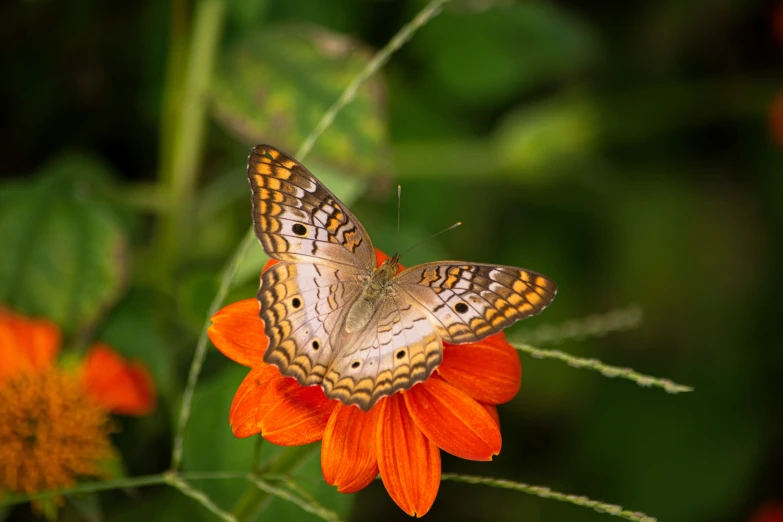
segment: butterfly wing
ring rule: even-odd
[[[320,384],[332,362],[341,351],[339,338],[344,330],[345,317],[350,306],[357,299],[362,287],[358,281],[356,269],[308,263],[279,263],[264,271],[257,296],[261,306],[260,316],[264,322],[269,344],[264,356],[265,363],[276,365],[284,375],[296,378],[301,385]]]
[[[375,268],[375,253],[369,237],[362,226],[346,207],[303,166],[291,157],[269,145],[258,145],[253,150],[248,160],[248,176],[252,191],[253,218],[255,232],[265,250],[271,257],[284,261],[323,262],[334,264],[367,268]]]
[[[357,270],[309,263],[278,263],[264,272],[258,296],[269,344],[264,356],[265,362],[276,365],[284,375],[295,378],[302,385],[320,384],[328,397],[369,410],[380,398],[411,387],[416,383],[426,380],[442,360],[442,343],[430,319],[412,303],[398,300],[391,296],[384,299],[369,324],[362,331],[351,333],[344,331],[348,310],[361,293],[362,287]]]
[[[473,342],[500,331],[519,320],[538,314],[554,300],[557,289],[555,283],[545,276],[520,268],[460,262],[436,262],[415,266],[401,272],[395,279],[395,287],[400,294],[408,296],[433,322],[436,331],[446,342],[456,344]]]
[[[322,387],[329,398],[337,399],[346,404],[355,404],[366,412],[381,398],[409,388],[427,379],[442,360],[442,342],[429,318],[411,302],[390,295],[382,300],[373,318],[363,331],[348,335],[343,340],[345,348],[338,353],[323,378]]]

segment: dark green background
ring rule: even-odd
[[[394,251],[397,183],[403,184],[401,245],[406,246],[459,220],[465,225],[410,252],[404,264],[450,258],[523,266],[549,275],[560,285],[556,302],[541,316],[511,328],[512,338],[535,327],[637,304],[645,317],[640,329],[559,345],[559,349],[694,386],[695,393],[674,395],[523,355],[523,386],[515,401],[500,407],[504,449],[492,463],[467,462],[444,455],[443,471],[501,477],[616,503],[669,522],[748,520],[758,504],[783,497],[782,328],[783,149],[771,137],[769,112],[775,94],[783,89],[783,35],[774,36],[772,18],[778,2],[683,0],[618,2],[454,0],[439,17],[420,30],[325,134],[306,163],[338,194],[363,193],[351,206],[380,249]],[[378,49],[425,4],[418,1],[228,0],[207,107],[209,121],[199,159],[193,208],[178,233],[182,246],[162,264],[157,236],[166,205],[159,173],[166,154],[163,108],[173,7],[166,1],[131,2],[15,0],[0,7],[2,173],[10,178],[0,186],[0,300],[26,313],[54,317],[67,332],[68,349],[77,353],[97,337],[150,365],[160,388],[160,407],[153,417],[126,421],[116,439],[130,475],[160,472],[168,466],[172,425],[196,337],[217,284],[216,275],[251,223],[244,161],[252,143],[263,139],[292,153],[374,49]],[[227,421],[228,404],[245,371],[210,349],[185,449],[187,469],[244,469],[252,442],[233,439]],[[444,482],[427,520],[610,521],[609,517],[585,509],[508,491]],[[66,507],[63,519],[78,520],[86,512],[112,520],[213,520],[212,516],[171,489],[147,488],[132,497],[118,492],[101,495],[100,506]],[[405,518],[378,482],[353,498],[324,493],[315,459],[305,481],[331,507],[355,520],[399,520]],[[228,511],[245,486],[242,482],[202,485]],[[332,56],[312,44],[319,36],[337,44],[333,32],[351,37],[360,47]],[[259,264],[250,263],[228,300],[252,297]],[[312,519],[293,507],[280,505],[263,519]],[[10,517],[28,518],[27,508],[17,508]]]

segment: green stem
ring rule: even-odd
[[[6,495],[0,497],[0,506],[7,506],[24,503],[34,500],[46,499],[77,494],[81,494],[154,485],[168,484],[174,476],[182,480],[218,480],[248,478],[248,473],[244,472],[218,471],[205,471],[203,472],[187,472],[175,474],[170,472],[159,474],[130,477],[124,477],[103,481],[82,483],[70,488],[48,491],[26,495]],[[270,475],[264,479],[271,480],[286,480],[288,475]]]
[[[595,358],[584,358],[576,357],[559,350],[549,350],[537,348],[526,344],[511,341],[510,343],[516,350],[527,353],[536,358],[542,359],[547,358],[560,360],[576,368],[584,368],[599,372],[606,377],[627,379],[643,387],[656,387],[664,389],[668,393],[674,394],[694,391],[693,387],[676,383],[668,379],[650,376],[638,373],[631,368],[619,367],[608,365]]]
[[[246,250],[255,239],[252,226],[248,231],[227,265],[223,270],[219,289],[210,305],[207,318],[200,334],[190,369],[181,407],[173,445],[171,469],[177,470],[181,465],[185,432],[191,411],[193,397],[198,379],[206,357],[208,336],[207,332],[211,317],[219,308],[228,292],[233,277]]]
[[[160,161],[160,175],[162,183],[171,178],[171,163],[174,135],[179,117],[187,56],[188,6],[188,0],[171,0],[169,46],[166,71],[163,92],[163,103],[160,126],[161,130],[159,147]]]
[[[252,472],[256,473],[260,470],[261,456],[261,452],[264,440],[262,435],[258,434],[254,443],[252,459]]]
[[[165,475],[166,483],[178,490],[185,495],[199,503],[212,513],[225,522],[238,522],[231,514],[224,511],[208,496],[203,492],[195,488],[180,477],[173,473],[169,473]]]
[[[640,512],[634,512],[624,509],[620,506],[593,500],[583,496],[566,494],[551,490],[550,488],[488,477],[443,473],[441,480],[460,482],[471,484],[478,484],[521,492],[589,508],[599,512],[622,518],[634,522],[656,522],[656,519]]]
[[[184,39],[181,18],[184,11],[181,0],[174,0],[172,27],[173,32],[170,53],[170,70],[167,77],[166,96],[161,142],[161,183],[165,185],[166,203],[165,212],[162,216],[157,238],[157,262],[159,282],[165,287],[170,286],[181,251],[181,246],[187,242],[190,234],[189,219],[191,213],[206,124],[206,114],[209,88],[222,25],[225,6],[225,0],[200,0],[196,7],[186,56],[184,56]]]
[[[594,314],[581,318],[571,319],[559,324],[543,324],[527,331],[514,335],[508,342],[533,345],[550,344],[558,344],[568,341],[579,341],[589,338],[606,336],[610,333],[624,331],[636,328],[642,324],[643,312],[638,306],[630,306],[625,308],[618,308],[602,314]]]
[[[166,481],[164,474],[157,474],[155,475],[149,475],[133,477],[125,477],[98,482],[91,482],[79,484],[71,488],[43,492],[26,495],[8,495],[0,498],[0,506],[4,506],[18,504],[36,500],[47,499],[74,494],[87,493],[144,486],[164,484]]]
[[[256,486],[259,490],[277,497],[288,502],[295,504],[303,510],[329,522],[336,522],[340,520],[338,515],[333,511],[326,508],[311,497],[303,495],[304,491],[300,488],[297,488],[294,482],[289,481],[286,485],[289,489],[272,485],[261,479],[256,477],[250,477],[249,481]]]
[[[341,95],[327,111],[305,140],[295,155],[301,161],[311,150],[316,140],[333,122],[339,112],[355,98],[356,94],[365,81],[376,73],[390,59],[391,55],[412,38],[416,31],[425,25],[433,18],[439,14],[442,8],[449,0],[431,0],[416,16],[416,17],[400,29],[384,47],[370,61],[350,83],[344,90]]]
[[[258,476],[264,477],[266,473],[291,475],[318,451],[318,444],[305,446],[293,447],[283,450],[276,460],[265,466],[258,471]],[[246,489],[232,511],[234,518],[240,522],[253,520],[271,499],[270,492],[260,489],[256,483]]]

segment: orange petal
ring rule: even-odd
[[[26,371],[42,369],[52,366],[60,347],[60,331],[53,322],[43,319],[30,319],[0,307],[0,379],[19,371]]]
[[[375,250],[376,256],[376,261],[378,266],[380,266],[385,260],[390,258],[392,256],[389,256],[380,250],[376,248]],[[400,264],[397,273],[401,272],[405,268],[401,265]]]
[[[445,345],[443,361],[438,370],[441,377],[478,401],[493,404],[499,404],[510,401],[520,389],[522,369],[519,356],[515,349],[505,341],[505,336],[502,332],[475,343],[460,345]]]
[[[456,456],[471,460],[491,460],[492,456],[498,454],[501,448],[501,437],[498,425],[489,413],[477,402],[455,387],[436,377],[419,384],[403,394],[408,411],[421,432],[441,449]]]
[[[268,344],[268,339],[264,331],[264,325],[262,320],[259,316],[259,302],[253,298],[233,303],[222,308],[211,317],[212,323],[208,330],[209,337],[214,345],[225,355],[236,362],[249,367],[254,367],[264,364],[263,356]]]
[[[376,435],[378,465],[383,483],[392,499],[410,516],[422,516],[428,512],[436,497],[440,481],[441,465],[439,449],[421,433],[412,419],[400,394],[396,394],[381,400],[375,407],[381,409]]]
[[[758,508],[755,511],[750,517],[748,522],[783,522],[783,501],[767,501]]]
[[[497,408],[495,405],[488,404],[484,403],[480,403],[483,408],[489,413],[498,426],[500,426],[500,420]]]
[[[321,455],[322,472],[327,483],[338,487],[338,492],[351,493],[359,491],[371,483],[378,474],[378,468],[375,445],[375,436],[380,410],[377,406],[366,413],[355,406],[348,406],[338,403],[331,415],[327,424],[323,439]]]
[[[284,446],[296,446],[322,440],[327,422],[338,401],[328,400],[319,386],[301,386],[292,378],[271,379],[258,406],[257,418],[263,437],[272,443]]]
[[[284,379],[276,367],[264,364],[251,370],[240,385],[234,397],[229,413],[229,420],[234,436],[242,438],[261,433],[258,410],[265,392],[271,381],[277,379]]]
[[[156,405],[155,388],[151,377],[146,367],[139,363],[129,363],[106,344],[100,343],[90,348],[83,363],[82,374],[82,382],[88,394],[99,404],[114,413],[126,415],[142,415],[152,412]]]
[[[774,99],[770,111],[770,123],[773,136],[777,142],[778,146],[783,147],[783,90],[781,90]]]

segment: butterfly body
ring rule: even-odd
[[[327,397],[368,410],[382,397],[405,390],[428,378],[442,361],[443,343],[460,344],[477,341],[501,330],[519,320],[540,313],[555,297],[556,285],[545,276],[521,268],[455,261],[427,263],[399,271],[399,257],[395,255],[377,266],[376,255],[368,234],[345,206],[302,165],[272,146],[260,145],[254,148],[248,162],[248,177],[251,185],[255,232],[268,255],[281,261],[264,272],[257,296],[269,344],[263,359],[303,385],[320,385]]]
[[[381,303],[393,289],[392,281],[399,267],[397,255],[384,261],[378,268],[374,269],[366,281],[360,297],[350,308],[346,319],[345,330],[349,333],[362,330],[369,322],[378,309]]]

